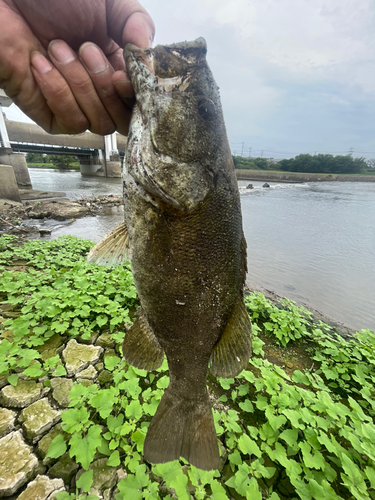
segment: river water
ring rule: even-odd
[[[355,329],[368,328],[375,331],[375,183],[357,183],[345,182],[293,184],[278,184],[270,181],[270,189],[262,188],[262,182],[252,182],[254,189],[250,190],[244,188],[250,181],[239,181],[244,229],[248,247],[248,281],[274,291],[278,294],[306,304]],[[122,194],[121,180],[96,177],[82,177],[79,172],[64,172],[40,169],[29,169],[31,181],[34,189],[49,191],[64,191],[70,199],[97,196],[101,194]],[[52,239],[67,233],[97,241],[123,220],[122,206],[104,211],[100,216],[83,218],[71,223],[57,224],[52,234]]]

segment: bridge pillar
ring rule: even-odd
[[[8,200],[17,202],[22,203],[21,200],[18,187],[15,176],[14,171],[11,165],[0,165],[0,199]]]
[[[121,178],[121,162],[118,149],[117,148],[117,138],[116,133],[114,133],[104,137],[105,150],[106,172],[106,177],[113,178]]]
[[[7,165],[11,165],[13,168],[16,180],[18,185],[24,187],[31,187],[31,183],[25,157],[22,153],[14,153],[12,150],[9,139],[5,123],[4,118],[3,112],[0,103],[0,164]]]
[[[89,158],[79,158],[80,167],[80,171],[82,176],[105,176],[105,171],[103,167],[103,162],[100,162],[99,156],[93,156]]]

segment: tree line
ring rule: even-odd
[[[48,165],[52,164],[55,167],[62,169],[66,169],[71,168],[77,164],[78,160],[76,156],[62,155],[45,154],[39,153],[33,153],[31,152],[26,154],[26,160],[27,164],[44,164]]]
[[[362,158],[354,158],[350,155],[339,155],[335,156],[330,154],[319,154],[315,155],[305,154],[301,154],[296,157],[277,161],[273,159],[259,158],[244,158],[240,156],[233,156],[235,168],[240,169],[263,170],[273,170],[294,172],[313,173],[342,174],[358,174],[364,172],[373,170],[375,167],[375,161]]]

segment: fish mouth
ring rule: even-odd
[[[159,45],[152,49],[142,49],[132,44],[126,44],[124,51],[124,55],[127,71],[136,94],[136,99],[141,100],[142,89],[150,91],[153,88],[162,92],[185,91],[189,85],[190,74],[195,67],[206,60],[207,46],[205,39],[201,37],[195,40],[177,43],[163,46]]]

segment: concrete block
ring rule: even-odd
[[[9,165],[0,165],[0,199],[4,199],[21,203],[21,200],[16,179],[14,171],[13,166]]]

